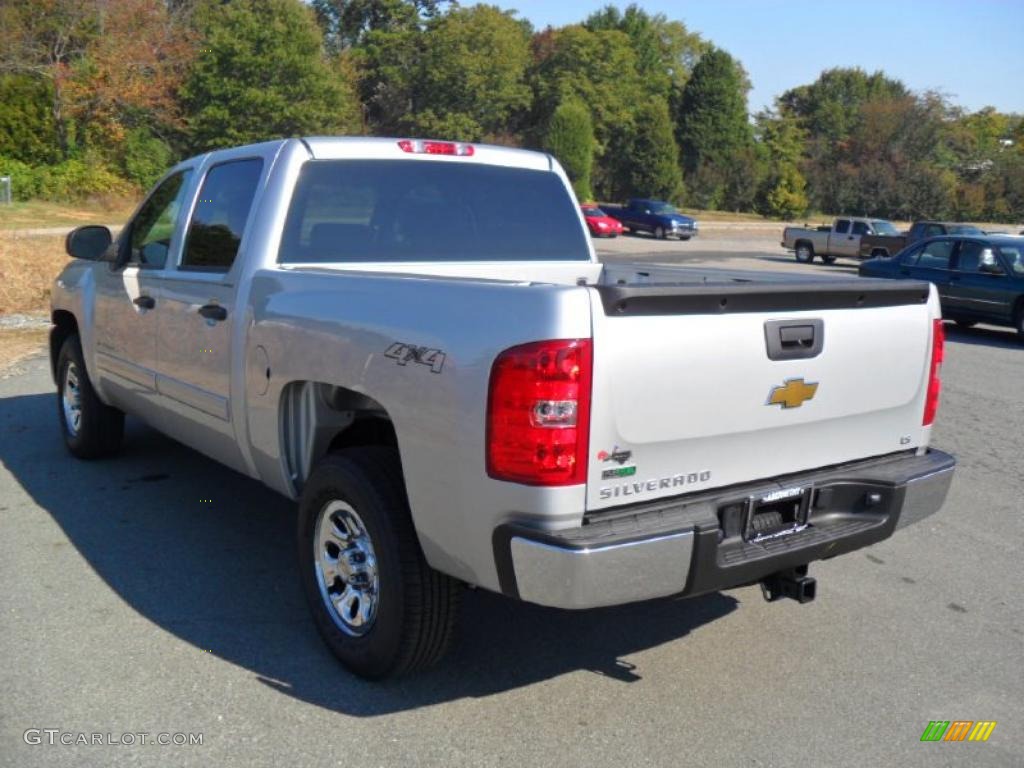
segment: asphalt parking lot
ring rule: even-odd
[[[376,685],[354,679],[335,663],[314,632],[296,579],[291,503],[138,424],[130,422],[123,456],[97,464],[72,461],[58,440],[52,381],[40,357],[0,375],[0,723],[0,765],[197,765],[765,766],[920,765],[1008,766],[1024,764],[1024,524],[1021,513],[1024,490],[1024,350],[1009,329],[979,327],[968,332],[949,327],[943,396],[934,443],[958,456],[960,467],[943,511],[879,545],[811,568],[819,583],[816,602],[766,604],[755,587],[685,601],[665,600],[578,614],[544,609],[477,591],[467,593],[459,642],[441,667],[417,677]],[[597,245],[603,259],[806,270],[778,248],[778,233],[722,229],[683,244],[629,236]],[[106,744],[27,744],[28,728],[127,741],[125,734],[202,734],[202,745]],[[920,743],[929,720],[997,720],[989,743]],[[848,274],[854,266],[841,263],[814,270]]]

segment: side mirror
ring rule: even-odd
[[[95,261],[100,260],[112,243],[112,235],[108,227],[91,225],[76,228],[69,233],[66,239],[65,245],[67,253],[74,258]]]

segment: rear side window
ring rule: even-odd
[[[226,162],[212,167],[206,175],[196,203],[188,229],[181,269],[192,270],[225,271],[230,269],[237,254],[262,171],[263,160],[257,158]]]
[[[948,269],[950,264],[950,258],[953,250],[954,242],[949,240],[941,240],[927,243],[923,248],[917,266],[922,268],[943,269]]]
[[[286,221],[278,259],[281,263],[388,261],[409,262],[551,260],[590,260],[589,250],[574,202],[556,173],[478,164],[423,160],[322,160],[307,162],[301,171]]]
[[[836,223],[835,232],[838,234],[847,234],[849,231],[850,222],[847,220],[838,220]]]

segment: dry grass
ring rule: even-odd
[[[0,329],[0,371],[10,367],[28,357],[45,350],[47,341],[48,330],[44,328],[34,328],[32,329]]]
[[[8,205],[0,205],[0,230],[44,228],[62,226],[73,227],[85,224],[117,224],[125,221],[138,201],[133,199],[112,198],[72,204],[41,201],[18,201]]]
[[[51,283],[69,259],[64,249],[64,238],[60,236],[19,236],[9,232],[0,232],[0,315],[12,313],[48,313]]]

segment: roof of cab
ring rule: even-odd
[[[439,160],[454,162],[482,163],[546,171],[554,170],[553,159],[547,154],[541,152],[470,142],[474,150],[472,157],[410,153],[401,149],[399,145],[400,138],[358,137],[308,137],[300,140],[305,144],[313,158],[317,160],[338,159],[382,159]]]

